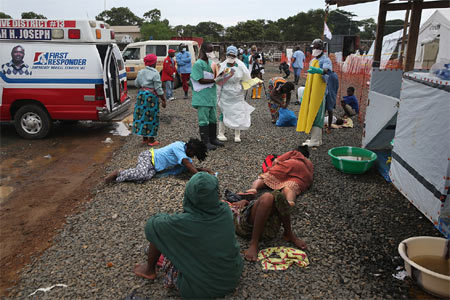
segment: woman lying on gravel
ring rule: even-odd
[[[294,206],[296,197],[309,188],[313,180],[313,166],[311,162],[308,158],[309,154],[308,146],[301,146],[296,150],[290,151],[276,158],[266,172],[258,176],[258,179],[254,181],[250,189],[245,192],[239,194],[241,197],[249,199],[254,199],[258,191],[263,188],[268,187],[274,190],[280,190],[283,195],[287,200],[290,206]]]
[[[209,169],[195,167],[192,162],[192,158],[195,156],[198,160],[203,161],[206,157],[207,148],[204,143],[197,139],[190,139],[188,143],[178,141],[158,149],[151,149],[141,152],[138,158],[138,163],[135,168],[127,169],[121,171],[117,170],[109,174],[105,179],[105,183],[129,181],[143,182],[150,179],[158,172],[164,171],[173,174],[180,173],[184,167],[192,173],[194,174],[200,171],[212,173]]]
[[[221,298],[235,289],[239,281],[243,267],[240,249],[235,237],[232,214],[226,203],[219,201],[218,181],[216,177],[204,172],[200,172],[194,175],[187,183],[183,201],[184,212],[172,215],[164,214],[157,214],[148,220],[145,229],[146,239],[151,242],[147,262],[136,266],[133,272],[138,276],[152,280],[156,278],[156,271],[155,266],[162,252],[164,256],[162,270],[165,274],[164,283],[167,287],[176,287],[180,292],[182,298],[194,298],[198,299],[213,298]]]

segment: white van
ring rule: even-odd
[[[171,49],[178,51],[179,45],[183,43],[187,46],[187,51],[190,51],[193,65],[198,58],[199,52],[199,46],[196,41],[182,40],[150,40],[148,41],[138,42],[129,44],[125,47],[122,53],[125,63],[127,79],[133,80],[137,77],[137,73],[143,68],[145,67],[143,59],[147,54],[154,54],[158,57],[156,68],[159,72],[162,70],[164,60],[168,55],[168,50]]]
[[[122,119],[128,112],[131,102],[127,94],[127,83],[124,63],[119,49],[114,41],[114,33],[105,22],[82,20],[28,20],[0,19],[0,121],[14,121],[16,130],[22,137],[32,139],[45,137],[51,130],[53,120],[86,120],[109,121]]]

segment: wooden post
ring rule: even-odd
[[[374,50],[373,62],[372,66],[375,67],[380,67],[381,57],[382,48],[383,36],[386,18],[386,14],[385,5],[383,1],[384,0],[380,0],[378,19],[377,26],[376,38]]]
[[[402,68],[403,68],[403,59],[405,46],[405,42],[407,33],[407,29],[409,25],[409,21],[410,9],[407,9],[406,12],[404,25],[403,29],[403,33],[401,45],[401,49],[399,55],[399,63]]]
[[[410,28],[408,36],[407,49],[405,66],[404,71],[407,72],[413,70],[414,68],[415,57],[417,45],[419,31],[422,11],[422,2],[414,1],[411,8],[412,12],[411,13],[411,17]]]

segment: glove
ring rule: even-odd
[[[310,67],[307,71],[308,73],[313,74],[319,74],[323,75],[323,69],[315,67]]]

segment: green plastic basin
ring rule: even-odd
[[[335,168],[345,173],[354,174],[361,174],[365,172],[370,169],[377,158],[377,155],[373,152],[369,150],[356,147],[344,146],[330,149],[328,153],[332,160],[332,162]]]

